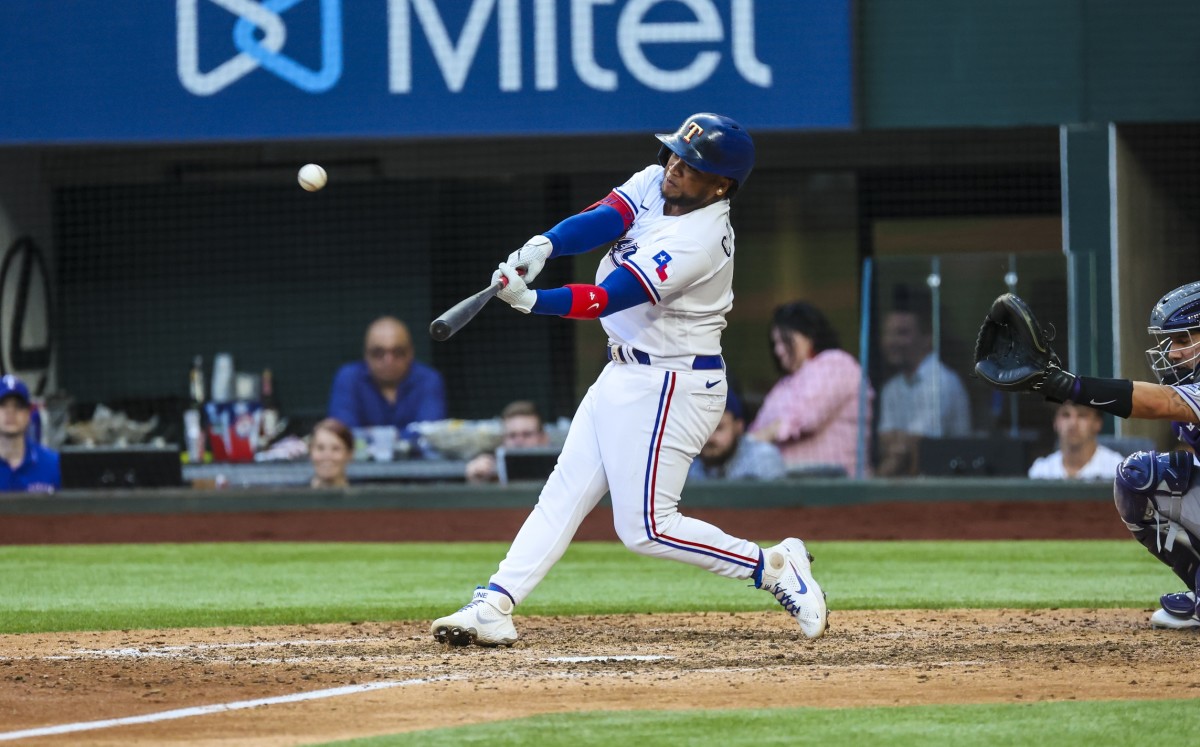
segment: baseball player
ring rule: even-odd
[[[733,300],[734,234],[729,221],[730,199],[746,183],[756,156],[751,137],[735,120],[704,112],[688,117],[674,134],[659,134],[658,163],[639,171],[597,203],[531,239],[499,265],[492,283],[504,276],[508,285],[498,296],[520,311],[599,321],[608,335],[608,364],[586,394],[572,422],[561,455],[535,506],[488,585],[477,589],[471,602],[456,612],[433,621],[430,629],[436,640],[453,645],[511,645],[518,637],[511,616],[564,552],[584,517],[609,493],[616,533],[634,552],[686,562],[722,576],[750,581],[775,596],[810,639],[824,635],[827,615],[824,594],[812,575],[805,543],[793,537],[766,549],[677,511],[688,468],[724,413],[727,387],[720,337]],[[600,258],[594,282],[544,290],[529,289],[547,260],[611,245]]]
[[[1114,490],[1116,509],[1135,538],[1186,583],[1188,591],[1163,595],[1150,623],[1155,627],[1175,629],[1200,628],[1200,472],[1194,452],[1200,445],[1200,381],[1196,377],[1200,358],[1200,281],[1171,290],[1152,308],[1148,330],[1156,344],[1146,351],[1147,360],[1159,383],[1077,376],[1064,370],[1034,314],[1022,300],[1008,293],[996,299],[981,328],[975,351],[976,374],[1000,390],[1040,392],[1053,401],[1086,405],[1123,418],[1172,420],[1174,433],[1194,451],[1134,452],[1117,469]]]

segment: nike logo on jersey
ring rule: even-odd
[[[594,303],[588,307],[587,311],[589,312],[594,309],[598,309],[599,307],[599,303]]]
[[[715,386],[720,383],[720,380],[715,380],[717,381],[706,382],[705,386],[707,387],[705,388],[711,388]]]
[[[1116,399],[1101,402],[1097,402],[1094,398],[1088,403],[1093,406],[1101,406],[1110,404],[1115,403]]]

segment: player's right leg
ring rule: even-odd
[[[510,645],[518,639],[511,615],[515,606],[525,599],[563,554],[584,518],[593,509],[609,489],[600,458],[593,418],[597,403],[594,384],[579,406],[555,468],[541,491],[538,502],[513,541],[507,554],[486,588],[478,588],[472,601],[456,612],[433,621],[430,631],[438,641],[452,645]]]
[[[1176,574],[1193,591],[1162,595],[1160,599],[1162,608],[1153,614],[1150,621],[1153,627],[1175,629],[1200,628],[1200,610],[1195,602],[1200,591],[1200,524],[1200,486],[1193,487],[1196,476],[1192,453],[1183,451],[1161,454],[1152,451],[1132,453],[1119,467],[1114,485],[1114,498],[1118,512],[1135,539]]]
[[[724,409],[724,381],[711,387],[705,372],[673,371],[639,365],[625,365],[606,381],[598,382],[606,407],[597,416],[597,429],[612,498],[615,529],[626,547],[640,554],[666,558],[694,565],[719,575],[749,581],[772,594],[811,639],[822,636],[826,628],[827,610],[823,591],[812,576],[808,551],[799,539],[789,539],[768,549],[729,534],[709,523],[680,513],[678,507],[689,466],[716,425]]]

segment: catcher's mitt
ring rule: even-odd
[[[1038,391],[1055,401],[1064,401],[1069,397],[1076,377],[1062,370],[1060,360],[1050,344],[1052,337],[1044,331],[1033,312],[1023,300],[1014,294],[1006,293],[996,299],[984,320],[978,335],[974,355],[976,375],[995,388],[1005,391]]]

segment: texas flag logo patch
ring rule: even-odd
[[[653,258],[656,263],[656,271],[660,280],[665,282],[668,278],[667,271],[668,265],[672,258],[670,256],[667,252],[661,251]]]

